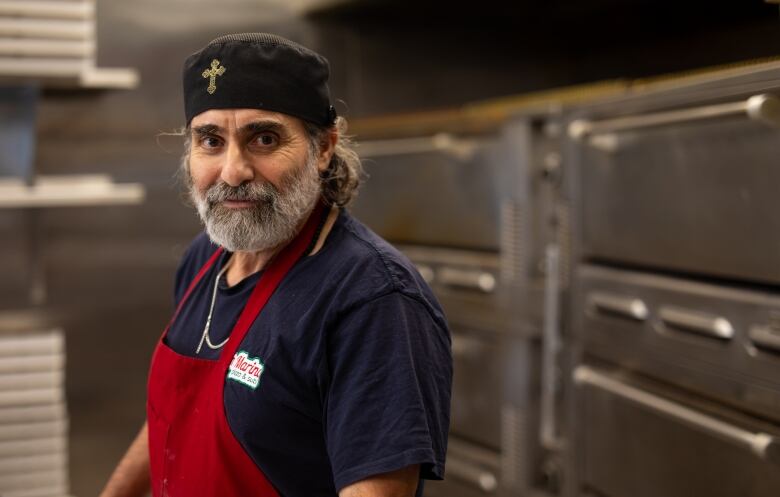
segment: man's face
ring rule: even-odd
[[[312,149],[302,121],[289,115],[254,109],[208,110],[194,117],[191,123],[192,142],[189,161],[190,194],[212,240],[230,251],[255,251],[272,249],[290,241],[321,194],[321,185],[318,171],[327,168],[327,158]]]

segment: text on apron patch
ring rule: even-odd
[[[249,357],[248,353],[243,350],[236,353],[233,358],[229,367],[227,378],[243,384],[253,389],[257,388],[264,369],[264,365],[260,358],[256,357]]]

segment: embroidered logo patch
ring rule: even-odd
[[[246,351],[240,351],[235,354],[229,367],[227,378],[243,384],[253,389],[257,388],[264,369],[264,365],[260,358],[251,358]]]

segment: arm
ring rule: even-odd
[[[110,477],[100,497],[144,497],[150,489],[150,479],[147,425],[145,422],[138,434]]]
[[[419,465],[413,465],[392,472],[375,475],[347,486],[340,490],[339,497],[414,497],[417,488],[419,477]]]

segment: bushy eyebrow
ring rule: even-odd
[[[261,132],[271,131],[281,135],[285,133],[287,127],[277,121],[269,120],[260,120],[251,122],[243,126],[239,129],[239,133],[243,135],[255,134]],[[214,124],[208,124],[208,123],[191,128],[193,135],[202,136],[218,134],[224,132],[224,128]]]
[[[212,124],[206,124],[198,126],[192,128],[192,134],[195,135],[202,136],[214,134],[218,133],[222,128],[216,125]]]
[[[261,132],[271,131],[281,135],[286,132],[286,127],[282,124],[276,121],[255,121],[247,124],[240,128],[241,134],[255,134]]]

